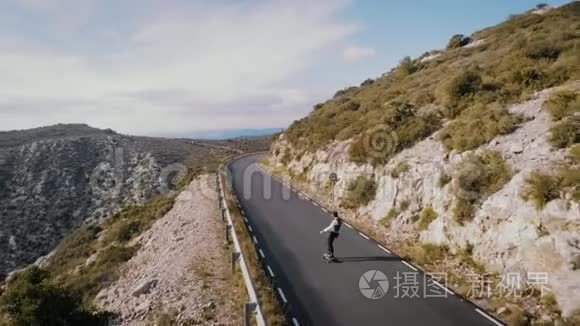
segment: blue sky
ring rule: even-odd
[[[81,122],[126,133],[149,135],[183,135],[195,131],[225,129],[283,127],[308,113],[313,105],[331,96],[337,89],[356,84],[369,77],[375,77],[393,67],[404,56],[417,56],[430,49],[442,48],[453,33],[467,34],[502,21],[510,14],[522,12],[535,6],[538,1],[469,1],[447,0],[438,1],[302,0],[289,1],[235,0],[220,1],[154,0],[2,0],[0,14],[0,130],[21,129],[63,122]],[[566,1],[548,1],[554,6]]]

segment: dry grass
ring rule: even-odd
[[[23,275],[29,272],[44,276],[37,282],[26,280],[8,284],[7,291],[0,296],[0,311],[5,309],[4,300],[15,301],[7,297],[12,293],[22,298],[10,317],[16,320],[29,320],[33,315],[35,323],[52,323],[56,320],[65,323],[77,313],[81,312],[86,322],[98,322],[107,315],[98,313],[93,303],[94,298],[99,291],[118,279],[120,266],[131,258],[139,249],[138,245],[128,245],[129,242],[152,225],[155,220],[163,216],[173,205],[176,196],[159,196],[145,202],[143,206],[128,208],[112,217],[101,226],[87,226],[78,229],[66,237],[57,247],[44,268],[37,268],[38,272],[25,270]],[[180,189],[191,182],[200,171],[196,169],[190,171],[180,185]],[[50,302],[37,302],[36,296],[47,289],[51,290],[46,293]],[[49,315],[44,312],[52,306],[58,306],[60,315]],[[127,227],[127,221],[137,222],[140,228]],[[85,264],[91,255],[95,258],[91,264]],[[67,303],[72,297],[74,305]],[[108,241],[99,241],[102,237]]]
[[[551,96],[544,104],[544,108],[549,112],[551,116],[553,121],[558,121],[562,119],[579,113],[580,111],[580,93],[567,90],[556,93]]]
[[[438,215],[433,209],[431,206],[426,206],[421,212],[419,216],[419,219],[417,223],[417,226],[419,230],[424,230],[428,228],[432,221],[434,221],[438,216]]]
[[[405,161],[399,161],[396,166],[392,169],[390,173],[391,177],[396,178],[397,178],[403,174],[404,173],[408,171],[409,167],[408,163]]]
[[[561,180],[557,177],[549,174],[545,174],[534,170],[526,179],[526,183],[522,191],[521,196],[524,199],[532,202],[536,209],[541,210],[550,201],[560,197]]]
[[[377,187],[376,181],[372,178],[364,176],[359,176],[348,184],[346,196],[343,198],[342,205],[348,208],[356,208],[367,205],[371,201],[375,198]]]
[[[513,132],[523,120],[521,116],[510,114],[505,108],[498,105],[488,105],[478,104],[465,110],[453,121],[444,128],[438,136],[448,150],[455,149],[462,151],[474,149],[488,142],[497,136]]]
[[[571,117],[567,117],[556,123],[551,127],[549,131],[549,135],[548,139],[551,145],[556,148],[565,148],[570,146],[574,144],[580,143],[580,118],[575,116]]]
[[[511,169],[503,159],[499,153],[491,150],[485,150],[478,154],[472,154],[466,157],[457,167],[453,178],[457,180],[457,185],[454,191],[456,199],[453,211],[455,220],[460,223],[471,219],[472,215],[473,205],[479,201],[496,192],[500,189],[511,179],[512,175]]]
[[[474,47],[451,46],[449,50],[441,51],[437,58],[424,62],[419,59],[404,58],[398,67],[376,79],[337,92],[333,98],[318,105],[309,116],[296,121],[285,131],[285,138],[295,147],[307,152],[322,148],[334,141],[354,139],[350,152],[353,162],[384,164],[396,153],[427,137],[441,127],[441,114],[449,119],[461,116],[462,112],[476,106],[490,107],[494,103],[501,108],[526,98],[536,91],[580,79],[580,49],[578,45],[579,35],[576,31],[580,26],[578,14],[580,3],[573,2],[540,15],[530,13],[514,16],[504,22],[473,34],[472,39],[484,41],[482,45]],[[492,113],[478,113],[481,120],[500,121],[503,127],[494,132],[492,124],[485,127],[485,137],[471,141],[469,147],[486,139],[496,132],[510,132],[517,123],[512,117],[499,110]],[[369,148],[367,139],[373,139],[374,129],[380,125],[387,135],[393,132],[397,135],[397,141],[383,151]]]

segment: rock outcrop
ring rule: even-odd
[[[100,222],[128,205],[139,205],[156,194],[172,190],[174,177],[187,171],[187,166],[200,162],[204,165],[220,157],[236,153],[239,147],[243,149],[269,143],[269,137],[228,141],[206,141],[202,144],[183,139],[167,139],[121,135],[109,130],[102,130],[83,125],[57,125],[55,126],[18,131],[0,132],[0,282],[11,271],[34,262],[40,257],[47,254],[73,229],[84,224]]]
[[[564,317],[580,312],[580,272],[578,265],[580,254],[580,209],[578,203],[565,199],[553,200],[540,210],[521,198],[520,193],[530,172],[536,170],[551,172],[565,157],[565,150],[555,150],[546,142],[551,119],[541,105],[555,89],[549,89],[536,94],[531,100],[508,108],[510,112],[521,114],[528,118],[515,132],[497,137],[473,152],[480,152],[485,149],[497,150],[514,171],[513,177],[503,188],[486,198],[476,210],[472,221],[460,224],[451,217],[454,198],[453,181],[441,187],[438,181],[442,175],[453,175],[455,168],[471,151],[460,153],[453,151],[447,152],[435,134],[396,155],[385,165],[354,164],[350,161],[348,151],[351,140],[335,142],[323,150],[305,154],[298,160],[293,160],[285,164],[282,153],[295,150],[282,137],[273,145],[272,153],[281,153],[271,156],[271,164],[276,167],[287,168],[293,176],[301,175],[314,189],[328,189],[328,175],[333,172],[339,176],[334,191],[334,201],[337,205],[345,194],[348,183],[360,175],[372,176],[378,185],[376,199],[356,212],[378,221],[405,201],[407,207],[389,225],[400,234],[420,233],[420,238],[423,242],[449,246],[452,251],[473,247],[473,258],[482,262],[491,270],[502,273],[520,273],[525,278],[528,272],[544,272],[549,274],[548,286],[555,295]],[[417,231],[413,226],[413,220],[426,206],[431,206],[438,216],[424,231]],[[390,173],[401,161],[409,165],[407,170],[395,178]]]
[[[97,295],[96,302],[100,307],[117,315],[116,322],[123,325],[154,325],[161,314],[169,314],[176,324],[212,324],[229,325],[240,324],[241,309],[234,306],[231,271],[226,249],[222,244],[223,227],[218,206],[215,175],[204,175],[194,181],[177,197],[174,207],[137,239],[142,248],[122,268],[123,277]]]

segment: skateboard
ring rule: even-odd
[[[323,254],[322,256],[322,260],[327,263],[337,262],[337,261],[336,257],[330,258],[327,254]]]

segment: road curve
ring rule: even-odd
[[[326,236],[318,233],[331,222],[330,214],[314,202],[299,195],[268,175],[255,164],[259,156],[248,156],[235,161],[228,166],[228,176],[239,199],[241,208],[247,218],[248,230],[252,234],[266,271],[272,279],[276,292],[284,306],[289,325],[475,325],[503,325],[485,314],[471,303],[433,283],[425,284],[425,275],[399,257],[381,248],[377,243],[345,225],[335,245],[336,256],[341,262],[328,264],[322,262],[321,255],[324,251]],[[389,284],[386,294],[378,299],[369,299],[363,295],[359,287],[359,282],[364,273],[374,269],[385,274]],[[379,284],[376,280],[369,283],[371,289],[377,288]]]

